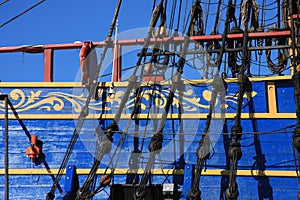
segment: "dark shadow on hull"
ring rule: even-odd
[[[30,143],[31,141],[31,136],[28,130],[23,122],[20,118],[12,103],[9,101],[8,102],[8,103],[14,115],[18,121],[27,137],[28,137],[29,141]]]
[[[254,135],[254,145],[256,153],[257,154],[253,158],[255,161],[252,167],[252,170],[257,170],[262,171],[266,170],[266,164],[265,166],[266,161],[265,156],[262,152],[262,150],[259,136],[258,131],[257,120],[252,117],[251,117],[254,112],[255,114],[254,101],[253,103],[252,90],[252,83],[248,92],[247,90],[247,95],[249,111],[249,117],[251,120],[252,128]],[[258,196],[259,200],[267,199],[272,200],[273,200],[273,190],[270,184],[269,179],[268,177],[264,176],[254,176],[255,180],[259,181],[258,182]]]
[[[230,143],[230,137],[229,139],[228,128],[227,121],[225,118],[225,122],[223,128],[223,142],[224,148],[226,155],[226,165],[225,170],[229,170],[230,168],[230,159],[227,152],[228,152]],[[221,182],[220,199],[221,200],[226,200],[226,197],[225,192],[229,185],[229,179],[228,175],[222,174]]]
[[[46,169],[50,176],[53,181],[55,180],[55,176],[53,175],[49,166],[47,162],[46,161],[46,157],[44,153],[42,153],[41,154],[34,160],[34,164],[37,166],[41,164],[44,164],[45,168]],[[30,143],[31,141],[31,135],[27,128],[23,122],[20,118],[12,103],[9,100],[8,103],[14,115],[18,121],[27,137],[28,137],[29,141]],[[37,144],[36,145],[40,148],[41,152],[42,152],[43,144],[44,143],[40,140],[37,140]],[[58,188],[60,193],[63,192],[62,189],[58,183]]]

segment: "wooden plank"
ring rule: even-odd
[[[275,82],[267,82],[267,96],[268,108],[268,112],[272,114],[276,114],[278,112],[277,105],[276,89]]]
[[[45,49],[44,52],[44,82],[53,82],[53,49]]]
[[[111,81],[116,82],[117,82],[121,81],[121,77],[122,73],[121,68],[122,64],[121,66],[121,46],[118,44],[116,44],[113,48],[113,73],[112,71],[113,75],[113,80]]]

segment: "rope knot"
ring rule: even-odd
[[[152,136],[154,137],[152,137],[150,142],[148,148],[150,152],[160,151],[162,149],[162,145],[163,139],[162,133],[157,133]]]
[[[241,125],[234,125],[231,129],[231,135],[232,133],[233,137],[238,137],[236,138],[241,139],[241,136],[243,129]]]
[[[228,155],[231,160],[240,160],[242,156],[242,152],[240,143],[236,142],[232,142],[234,143],[231,143],[228,151]]]
[[[294,94],[295,98],[299,98],[300,96],[300,71],[296,71],[293,76],[292,78],[294,83]]]
[[[293,132],[295,133],[293,135],[293,139],[292,143],[294,148],[296,148],[299,152],[300,148],[300,126],[297,126]]]
[[[119,129],[118,125],[114,120],[107,128],[107,133],[112,133],[118,131],[119,131]]]
[[[225,194],[228,200],[236,200],[239,194],[238,188],[238,184],[235,182],[234,184],[229,186],[230,187],[226,189]]]
[[[144,199],[145,195],[146,197],[146,193],[147,191],[145,189],[141,188],[142,189],[138,188],[135,193],[136,200],[140,200]]]
[[[198,188],[197,190],[190,190],[188,193],[188,199],[191,200],[200,200],[201,192]]]

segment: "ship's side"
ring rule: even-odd
[[[13,109],[9,109],[8,121],[9,155],[9,196],[13,199],[32,199],[33,195],[37,199],[44,199],[51,186],[68,146],[77,118],[79,113],[74,110],[74,105],[82,104],[83,99],[79,96],[74,96],[74,83],[45,83],[38,86],[34,83],[1,83],[1,94],[8,94]],[[297,175],[295,171],[295,155],[292,144],[292,137],[296,118],[293,99],[293,84],[290,77],[275,77],[277,78],[257,79],[251,80],[253,90],[244,96],[243,103],[242,117],[243,135],[241,141],[243,154],[237,173],[237,180],[239,187],[239,198],[244,199],[272,198],[279,199],[296,199],[298,192]],[[208,110],[209,100],[205,93],[207,86],[204,82],[195,83],[195,94],[199,99],[190,100],[187,93],[182,103],[190,108],[200,107],[199,113],[184,113],[180,116],[175,113],[168,116],[164,146],[173,139],[173,132],[178,133],[178,127],[172,129],[172,123],[180,118],[183,123],[193,123],[190,121],[200,121],[195,136],[191,136],[192,144],[186,138],[180,141],[189,146],[183,155],[183,163],[178,159],[176,169],[173,162],[169,167],[161,168],[161,161],[157,160],[153,173],[153,184],[174,183],[180,187],[181,199],[185,199],[188,191],[191,186],[192,170],[188,170],[195,164],[196,157],[195,153],[204,127]],[[226,153],[229,147],[230,130],[233,125],[236,101],[235,93],[238,85],[235,80],[229,80],[226,98],[226,109],[224,129],[223,133],[218,135],[214,143],[214,153],[207,161],[200,186],[203,199],[214,199],[225,198],[224,192],[228,183],[229,168]],[[88,149],[87,143],[93,145],[95,140],[87,141],[83,139],[78,139],[68,164],[76,166],[79,177],[79,184],[83,182],[91,167],[94,156]],[[98,119],[105,121],[104,126],[110,123],[114,116],[110,109],[111,101],[106,101],[106,105],[102,106],[105,95],[98,100],[94,102],[94,116],[88,116],[86,121]],[[42,149],[44,156],[40,158],[40,162],[33,163],[30,159],[25,156],[25,150],[30,144],[29,138],[35,134],[43,144]],[[112,184],[125,184],[129,173],[128,156],[119,162]],[[133,137],[129,135],[123,152],[130,154],[134,149]],[[118,103],[128,83],[121,83],[116,85],[118,95],[114,101]],[[1,196],[4,196],[4,165],[2,161],[1,166]],[[1,140],[1,160],[5,160],[4,133]],[[69,182],[64,176],[60,184],[62,191],[66,189]],[[107,199],[107,193],[103,192],[93,199]],[[105,166],[101,166],[96,173],[100,176],[104,173]],[[130,115],[123,113],[121,119],[126,121]],[[138,118],[142,121],[146,120],[146,114],[141,114]],[[215,120],[221,117],[220,112],[215,114]],[[1,102],[1,112],[4,113],[4,104]],[[108,87],[100,87],[99,91],[108,89]],[[149,143],[149,138],[146,138],[145,146]],[[2,123],[5,115],[1,115]],[[110,193],[109,186],[105,190]],[[178,109],[174,103],[174,110]],[[139,170],[140,177],[143,170]],[[144,152],[149,151],[144,147]]]
[[[151,199],[227,200],[246,199],[299,199],[300,177],[300,90],[299,39],[300,3],[285,0],[268,3],[264,0],[244,0],[239,4],[235,1],[186,1],[184,17],[182,0],[179,5],[166,0],[154,1],[150,22],[147,28],[118,33],[117,20],[122,1],[118,0],[112,23],[103,42],[86,41],[69,44],[56,44],[1,47],[0,53],[43,54],[44,62],[44,82],[0,82],[0,119],[2,134],[0,141],[0,161],[0,199],[45,199],[49,200],[124,199],[146,200]],[[78,75],[73,82],[54,82],[54,69],[56,52],[60,50],[73,50],[71,61],[77,63]],[[170,13],[170,23],[166,20]]]

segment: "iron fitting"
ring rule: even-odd
[[[235,160],[240,160],[242,156],[242,152],[240,143],[232,143],[229,148],[228,153],[229,158],[232,160],[237,159]]]
[[[189,190],[188,195],[188,200],[201,200],[201,192],[198,188],[198,190]]]
[[[163,137],[161,133],[156,133],[156,135],[155,133],[151,139],[150,144],[149,142],[148,148],[150,152],[160,151],[162,148]]]
[[[293,139],[292,143],[293,147],[297,149],[299,152],[300,148],[300,127],[297,127],[294,131],[294,133],[292,137],[293,137]]]
[[[236,200],[239,194],[238,187],[238,183],[237,185],[236,181],[234,187],[230,187],[226,189],[225,194],[227,199],[230,200]]]

